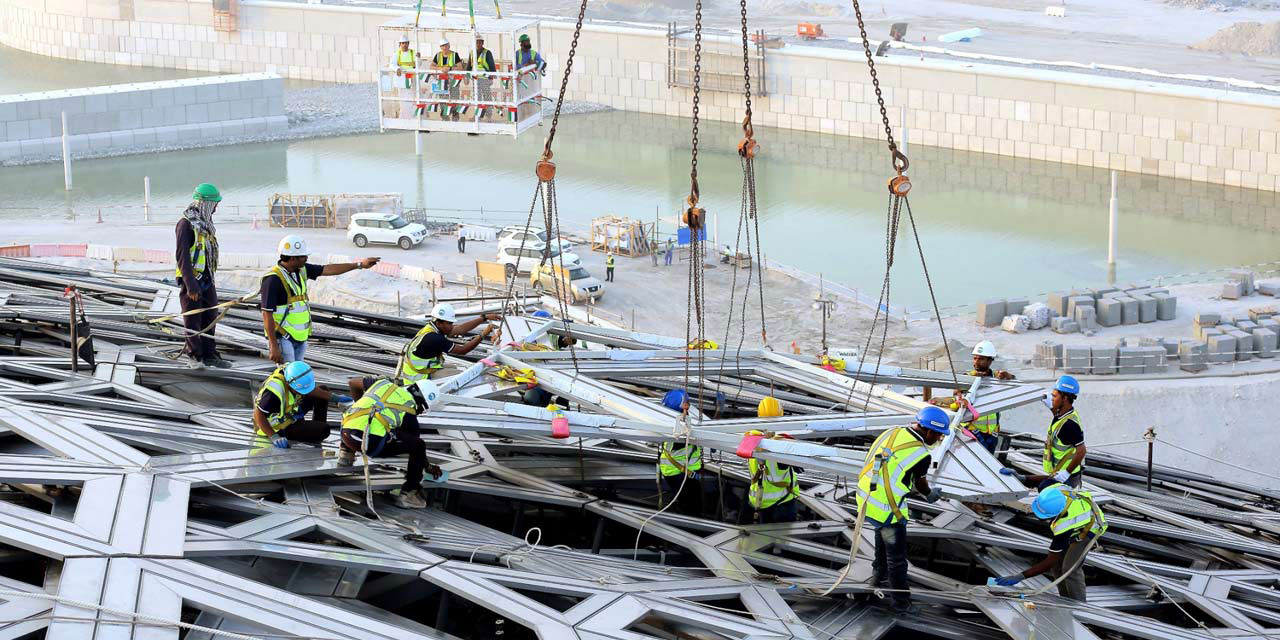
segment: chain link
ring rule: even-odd
[[[697,177],[699,132],[701,57],[702,47],[702,0],[697,0],[695,7],[695,35],[692,108],[691,171],[690,205],[696,205],[700,194]]]
[[[752,93],[749,57],[747,10],[747,5],[746,0],[740,0],[741,28],[742,37],[744,84],[745,113],[744,126],[749,126],[751,121],[752,113]]]
[[[570,78],[584,20],[588,0],[582,0],[577,17],[570,50],[562,77],[552,121],[544,147],[544,159],[550,159],[552,143],[557,131],[558,123],[565,97],[568,82]]]
[[[901,172],[907,168],[907,160],[905,155],[898,149],[893,134],[876,68],[860,6],[858,0],[851,0],[860,34],[862,44],[878,106],[885,132],[888,148],[892,152],[894,166]]]

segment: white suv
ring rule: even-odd
[[[427,232],[425,227],[418,223],[408,223],[402,216],[390,213],[365,212],[352,214],[346,237],[359,247],[364,247],[370,243],[395,244],[407,251],[418,245],[425,239]]]
[[[527,273],[532,271],[542,262],[543,252],[541,248],[537,249],[526,247],[522,249],[517,245],[508,245],[499,247],[496,261],[504,265],[507,276],[510,277],[516,273]],[[563,259],[563,266],[570,269],[581,267],[580,257],[572,253],[561,253],[553,249],[551,253],[552,262],[559,267]]]
[[[525,247],[529,248],[535,244],[540,245],[547,242],[548,234],[544,229],[534,227],[512,226],[506,226],[498,233],[496,239],[500,246],[512,245],[518,248],[523,241]],[[558,238],[552,245],[562,251],[567,251],[574,245],[563,238]]]

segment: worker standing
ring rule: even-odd
[[[660,445],[659,466],[660,480],[663,492],[672,499],[677,501],[677,509],[684,515],[699,517],[703,514],[703,491],[701,471],[703,465],[702,448],[685,440],[676,443],[664,442]],[[665,394],[662,402],[665,407],[680,414],[682,422],[686,419],[690,404],[687,392],[683,390],[672,390]]]
[[[410,48],[410,40],[408,36],[404,36],[399,40],[397,51],[392,55],[391,64],[394,68],[397,76],[403,76],[405,79],[404,87],[409,89],[412,85],[412,81],[419,59],[417,52]]]
[[[278,448],[289,448],[291,441],[319,444],[330,435],[331,427],[327,422],[327,408],[330,400],[350,400],[344,396],[334,396],[325,388],[316,384],[314,373],[309,365],[303,362],[291,362],[276,369],[261,385],[254,404],[253,421],[257,433],[270,439],[272,444]],[[312,413],[312,419],[304,419],[307,413]]]
[[[464,67],[457,54],[450,49],[450,42],[446,39],[441,39],[439,43],[440,51],[432,57],[431,69],[440,72],[438,76],[442,87],[447,92],[449,99],[455,101],[459,98],[460,92],[459,87],[461,79],[452,77],[448,72]],[[441,105],[440,114],[442,120],[448,118],[456,122],[459,117],[457,106],[452,104]]]
[[[484,47],[484,38],[478,35],[475,39],[475,48],[467,63],[468,70],[472,72],[477,92],[477,100],[482,103],[492,102],[492,94],[491,89],[493,81],[492,76],[482,75],[496,71],[496,66],[492,52]],[[491,107],[495,105],[480,104],[480,108]]]
[[[440,479],[444,473],[441,468],[427,461],[424,441],[420,438],[418,417],[430,411],[440,398],[440,391],[433,381],[425,380],[403,386],[389,379],[383,378],[372,381],[364,394],[345,410],[342,420],[340,453],[337,461],[339,466],[353,465],[357,453],[373,458],[386,458],[409,454],[404,483],[392,493],[396,505],[402,508],[426,508],[426,500],[421,494],[421,484],[425,472],[430,472],[433,478]]]
[[[193,192],[192,201],[184,211],[176,226],[175,276],[179,284],[179,301],[184,314],[194,310],[203,311],[182,316],[187,333],[185,350],[193,366],[231,367],[231,363],[221,358],[217,352],[213,334],[219,311],[214,308],[218,303],[214,277],[218,264],[219,251],[213,215],[222,197],[214,185],[202,182]]]
[[[673,260],[674,248],[674,241],[670,237],[667,241],[665,255],[665,266],[671,266]]]
[[[307,263],[308,251],[306,240],[297,235],[288,235],[280,241],[278,249],[279,258],[277,264],[262,277],[260,287],[260,300],[265,335],[269,345],[269,358],[277,364],[304,360],[306,344],[311,332],[311,321],[308,297],[308,282],[322,276],[340,275],[353,270],[373,268],[381,259],[377,257],[365,258],[357,262],[320,265]]]
[[[454,344],[449,337],[466,334],[484,322],[501,320],[501,315],[494,313],[483,314],[461,323],[457,322],[455,309],[450,303],[440,303],[433,307],[430,318],[407,345],[402,353],[396,376],[404,385],[432,377],[444,367],[444,354],[465,355],[477,347],[494,330],[494,325],[485,325],[480,333],[461,345]]]
[[[534,71],[545,75],[547,64],[537,51],[532,49],[530,39],[527,34],[520,34],[518,41],[519,47],[515,55],[515,68],[518,70],[530,65],[534,66]]]
[[[1079,396],[1080,384],[1073,376],[1063,375],[1057,381],[1048,404],[1052,412],[1053,417],[1047,433],[1042,458],[1043,475],[1031,474],[1024,476],[1009,468],[1000,469],[1000,473],[1014,476],[1025,483],[1037,485],[1041,490],[1050,484],[1059,483],[1078,489],[1082,483],[1085,457],[1087,453],[1081,420],[1074,408],[1074,400]]]
[[[458,231],[457,248],[459,253],[465,254],[467,238],[465,232],[465,228],[463,225],[459,225]]]
[[[613,282],[614,278],[615,260],[614,254],[610,251],[606,255],[606,259],[605,263],[606,269],[606,282]]]
[[[983,341],[977,343],[972,352],[973,367],[967,375],[979,377],[992,377],[999,380],[1012,380],[1016,377],[1008,371],[991,369],[991,365],[998,356],[995,345],[990,341]],[[959,425],[972,431],[980,444],[994,455],[999,440],[1000,424],[1000,416],[998,412],[992,412],[978,417],[970,422],[963,422]],[[948,406],[955,411],[960,411],[964,404],[965,391],[957,390],[952,398],[935,398],[932,402],[938,405]],[[973,416],[966,409],[964,415]]]
[[[930,462],[929,448],[950,433],[948,416],[941,408],[931,406],[921,409],[916,416],[916,425],[891,429],[881,434],[869,450],[859,476],[856,498],[860,513],[875,530],[875,553],[873,565],[872,586],[880,589],[887,583],[891,590],[891,608],[896,613],[911,612],[911,601],[908,589],[906,524],[909,515],[905,505],[906,494],[913,488],[929,502],[935,502],[942,496],[939,488],[929,486],[926,475]]]
[[[797,474],[804,470],[770,460],[760,461],[753,457],[748,462],[750,481],[748,492],[748,501],[756,515],[756,521],[761,524],[783,523],[796,522],[798,514],[798,504],[799,486]],[[782,417],[783,413],[781,406],[777,399],[770,396],[762,399],[758,406],[757,412],[758,418],[773,418]],[[749,431],[746,435],[762,435],[760,431]],[[792,439],[789,434],[778,434],[781,438]]]
[[[1046,557],[1036,564],[1020,573],[996,578],[995,583],[1001,586],[1013,586],[1026,579],[1051,571],[1056,578],[1066,575],[1058,585],[1058,591],[1061,596],[1081,602],[1087,602],[1087,588],[1083,568],[1084,560],[1094,541],[1106,531],[1107,523],[1102,511],[1089,492],[1054,483],[1041,491],[1032,504],[1032,513],[1041,520],[1050,520],[1050,528],[1053,536]]]

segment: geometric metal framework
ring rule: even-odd
[[[909,498],[910,581],[920,616],[894,618],[867,587],[872,546],[869,529],[845,583],[821,598],[847,563],[855,515],[850,486],[872,436],[907,421],[920,405],[915,389],[953,387],[949,374],[881,366],[873,386],[854,361],[844,374],[820,369],[812,359],[760,350],[705,351],[704,376],[689,388],[702,418],[685,425],[656,399],[683,383],[687,353],[677,338],[509,315],[505,344],[472,352],[486,361],[452,360],[463,372],[443,381],[445,405],[422,419],[431,458],[451,473],[425,510],[399,510],[380,492],[370,509],[362,468],[336,466],[336,436],[319,447],[274,448],[249,430],[248,392],[273,369],[249,311],[232,311],[217,330],[233,370],[191,370],[170,360],[182,338],[175,325],[149,323],[175,306],[176,289],[162,282],[0,259],[0,484],[0,638],[114,639],[239,638],[579,638],[583,640],[669,638],[1264,638],[1280,627],[1280,493],[1225,479],[1156,466],[1151,491],[1145,490],[1145,463],[1091,450],[1086,482],[1103,503],[1110,527],[1088,559],[1089,604],[976,587],[988,577],[1023,569],[1046,551],[1048,528],[1027,515],[1028,490],[997,471],[1002,465],[1033,467],[1041,440],[1015,436],[1004,463],[961,437],[934,449],[935,478],[947,498],[933,505]],[[709,449],[705,468],[730,506],[747,481],[745,462],[732,454],[745,431],[758,428],[791,433],[796,440],[765,440],[756,456],[802,467],[802,522],[739,526],[731,518],[693,517],[658,508],[654,485],[656,443],[688,439]],[[321,381],[335,386],[355,374],[388,374],[415,325],[400,319],[318,305],[309,357]],[[548,411],[519,403],[522,386],[494,377],[489,362],[532,370],[542,388],[569,401],[570,438],[550,438]],[[94,333],[96,365],[72,372],[62,286],[76,284]],[[970,397],[982,412],[1038,402],[1045,390],[1027,384],[983,380]],[[405,461],[378,459],[369,476],[375,493],[399,486]],[[576,353],[519,349],[568,329],[579,341]],[[754,405],[770,393],[782,401],[787,418],[757,420]],[[989,504],[987,516],[969,507]]]

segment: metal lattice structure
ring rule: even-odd
[[[334,436],[321,447],[273,448],[249,428],[248,392],[272,370],[251,309],[234,310],[215,334],[235,369],[191,370],[169,359],[182,344],[174,321],[150,323],[175,311],[177,289],[161,282],[4,259],[0,265],[0,531],[6,570],[0,573],[0,638],[159,639],[232,637],[353,639],[526,638],[600,640],[658,638],[1003,638],[1143,638],[1164,640],[1271,637],[1280,625],[1278,492],[1176,469],[1156,467],[1151,492],[1144,489],[1145,464],[1091,451],[1087,483],[1103,503],[1111,528],[1087,561],[1090,605],[974,587],[990,575],[1018,571],[1045,553],[1047,528],[1025,514],[1028,490],[997,471],[1003,463],[963,438],[948,439],[934,452],[935,476],[947,499],[933,505],[911,499],[911,584],[921,614],[894,618],[870,592],[870,531],[845,582],[825,599],[813,594],[830,586],[846,563],[855,512],[849,493],[870,436],[907,422],[920,404],[914,389],[953,387],[950,375],[892,367],[850,364],[845,374],[822,369],[811,359],[759,350],[705,351],[705,376],[688,387],[699,403],[689,428],[655,398],[684,384],[688,353],[678,339],[608,328],[508,316],[510,344],[475,352],[490,362],[531,370],[544,390],[569,401],[570,438],[550,438],[550,412],[518,402],[523,386],[494,377],[485,361],[452,360],[462,372],[444,381],[445,406],[423,418],[431,458],[451,472],[428,510],[400,510],[378,493],[371,510],[361,470],[336,466]],[[745,526],[660,510],[653,497],[655,443],[690,440],[712,450],[705,469],[732,493],[746,482],[745,462],[732,454],[747,429],[790,432],[797,440],[765,440],[754,456],[802,466],[804,522]],[[318,306],[309,358],[324,383],[336,386],[352,375],[387,375],[415,326],[402,319]],[[71,371],[64,285],[81,290],[98,357],[92,370]],[[1001,410],[1039,401],[1044,390],[1030,385],[960,377],[980,411]],[[379,459],[369,478],[374,492],[399,486],[404,462]],[[579,340],[577,354],[520,348],[568,330]],[[1031,467],[1040,444],[1032,437],[1015,437],[1008,464]],[[788,417],[766,421],[752,417],[761,396],[779,397]]]

